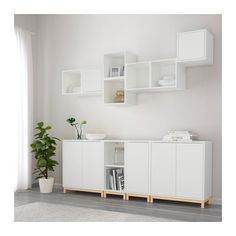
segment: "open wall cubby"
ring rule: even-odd
[[[213,36],[207,29],[203,29],[199,30],[184,32],[179,32],[177,35],[177,56],[176,58],[147,61],[137,61],[137,56],[127,51],[119,52],[105,53],[103,59],[103,69],[92,69],[64,71],[62,73],[62,95],[92,95],[103,94],[104,104],[132,105],[136,103],[136,93],[141,92],[177,91],[185,89],[185,67],[190,66],[209,65],[213,64]],[[122,93],[123,95],[117,98],[118,93]],[[103,80],[102,78],[101,74],[103,74]]]

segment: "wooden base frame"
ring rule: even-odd
[[[66,193],[68,191],[76,191],[87,192],[100,193],[102,198],[104,197],[104,193],[103,190],[99,190],[89,189],[75,188],[63,188],[63,192]]]
[[[108,194],[109,195],[118,195],[123,196],[123,200],[126,200],[126,193],[121,192],[117,192],[109,191],[105,190],[103,193],[103,197],[106,198]]]
[[[150,202],[150,196],[149,195],[137,194],[133,194],[127,193],[126,196],[126,200],[129,200],[129,197],[133,197],[146,198],[148,203]]]
[[[150,196],[150,203],[153,203],[154,199],[159,200],[163,200],[178,201],[184,202],[199,203],[201,207],[201,208],[205,208],[205,205],[206,203],[210,205],[212,201],[212,198],[211,197],[206,200],[202,200],[201,202],[201,200],[187,199],[182,198],[168,197],[154,196]]]

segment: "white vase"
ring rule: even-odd
[[[41,178],[39,180],[39,185],[41,194],[42,193],[51,193],[53,188],[54,180],[54,178],[52,177],[47,178],[49,179]]]

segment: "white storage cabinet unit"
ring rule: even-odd
[[[101,67],[97,66],[88,66],[79,69],[62,71],[62,95],[75,95],[86,96],[102,94],[103,87],[102,84],[102,72]]]
[[[151,146],[151,197],[151,202],[155,199],[162,199],[171,200],[200,203],[203,208],[204,204],[211,201],[212,162],[212,148],[210,142],[194,142],[192,143],[152,143]]]
[[[125,157],[126,165],[126,190],[127,194],[126,198],[128,201],[129,197],[129,196],[136,197],[143,197],[147,198],[147,201],[149,201],[149,143],[147,142],[127,142],[126,145],[125,149],[126,159]]]
[[[96,192],[101,193],[101,196],[103,196],[104,184],[104,143],[99,141],[90,141],[90,142],[75,140],[64,140],[63,143],[63,183],[64,193],[68,190],[74,190],[83,191]]]
[[[212,190],[211,184],[212,180],[212,146],[211,142],[199,141],[185,142],[144,141],[146,140],[135,141],[133,140],[103,140],[99,141],[77,140],[63,140],[63,184],[64,192],[70,190],[96,192],[100,193],[103,198],[110,194],[121,195],[124,199],[129,200],[129,197],[142,197],[147,199],[147,202],[152,202],[156,199],[161,199],[188,202],[199,203],[203,209],[205,204],[211,202]],[[112,169],[118,169],[124,173],[124,189],[112,189],[109,182],[110,173]]]
[[[183,63],[187,66],[208,65],[214,64],[213,63],[213,36],[210,32],[205,29],[202,30],[183,32],[178,33],[177,40],[177,60],[182,63]]]

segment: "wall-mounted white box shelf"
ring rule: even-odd
[[[213,64],[213,36],[210,32],[205,29],[201,30],[185,32],[182,32],[178,33],[177,40],[177,57],[178,61],[185,64],[186,65],[190,66],[205,65],[209,65]]]
[[[136,55],[133,54],[128,52],[119,52],[117,53],[113,53],[105,54],[104,57],[104,80],[103,78],[104,84],[104,103],[107,104],[121,104],[125,105],[134,104],[136,101],[136,96],[131,94],[131,95],[126,93],[125,83],[126,79],[127,69],[126,64],[129,63],[134,62],[137,60]],[[117,102],[115,101],[116,93],[119,89],[120,90],[124,91],[124,101],[122,102]],[[114,67],[119,67],[121,72],[120,74],[113,77],[111,73],[111,68],[113,68]]]
[[[94,95],[101,94],[102,92],[102,72],[101,67],[97,66],[87,66],[89,67],[84,67],[79,69],[71,70],[67,70],[62,72],[62,94],[65,95]]]
[[[150,63],[148,62],[135,62],[137,63],[133,63],[127,64],[127,70],[126,85],[126,89],[135,89],[133,88],[142,89],[149,88],[150,84]]]
[[[180,90],[185,89],[185,69],[182,64],[177,62],[175,58],[171,59],[165,59],[153,61],[145,62],[140,62],[127,64],[126,90],[128,92],[146,92]]]

